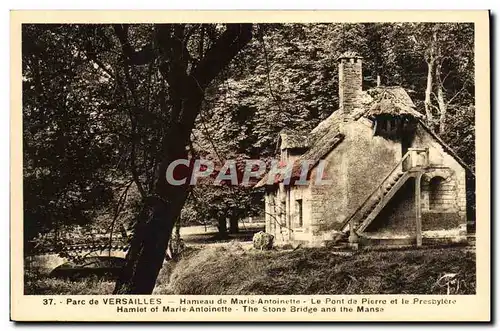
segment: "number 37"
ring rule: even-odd
[[[51,298],[47,299],[43,299],[43,305],[52,305],[53,303],[53,299]]]

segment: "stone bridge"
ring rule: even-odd
[[[71,257],[78,257],[82,258],[85,257],[108,256],[125,258],[129,247],[128,245],[112,245],[110,250],[109,245],[103,245],[74,245],[68,246],[60,250],[51,249],[40,251],[26,258],[25,263],[26,268],[35,268],[44,273],[49,273],[55,268],[69,261]]]

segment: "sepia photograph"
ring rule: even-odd
[[[353,309],[359,314],[384,312],[385,295],[410,295],[412,305],[442,305],[477,294],[476,225],[489,226],[489,219],[476,217],[477,112],[490,112],[477,106],[477,85],[476,23],[468,21],[259,22],[239,21],[226,23],[133,22],[89,23],[23,22],[20,29],[22,164],[22,233],[22,296],[43,296],[43,305],[83,305],[89,296],[99,296],[101,305],[122,305],[113,308],[116,313],[141,313],[144,305],[163,304],[163,312],[210,312],[228,312],[232,310],[191,307],[217,307],[217,296],[228,296],[227,304],[243,305],[241,312],[278,313],[316,313],[300,296],[320,296],[321,303],[333,307],[320,313],[342,312],[350,297],[361,295]],[[266,295],[287,300],[267,301]],[[185,296],[175,300],[155,299]]]

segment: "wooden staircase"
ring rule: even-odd
[[[344,222],[342,228],[343,232],[349,230],[353,227],[356,234],[358,235],[365,231],[366,229],[398,191],[400,190],[409,178],[415,177],[423,172],[427,164],[428,157],[426,149],[410,149],[394,167],[371,194],[368,195],[366,199]],[[419,155],[425,154],[423,160]]]

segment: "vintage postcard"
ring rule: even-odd
[[[11,11],[11,320],[18,321],[485,321],[491,320],[490,285],[490,106],[489,11]]]

